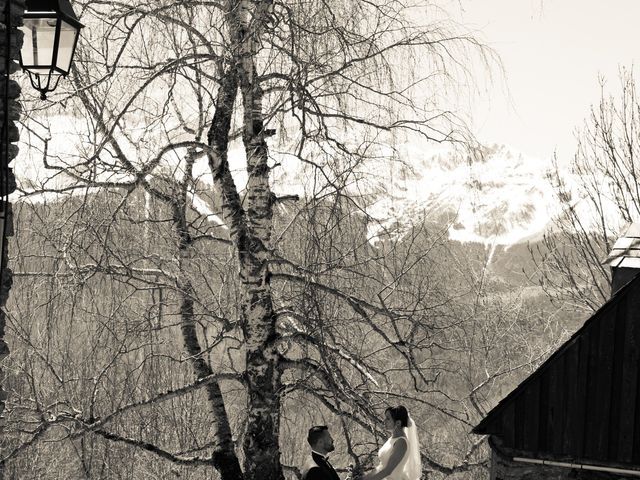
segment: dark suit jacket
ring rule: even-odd
[[[303,476],[303,480],[340,480],[339,476],[331,465],[321,456],[312,452],[310,464],[310,467]]]

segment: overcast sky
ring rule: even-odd
[[[618,86],[617,78],[619,67],[634,65],[635,73],[639,74],[640,56],[640,38],[637,25],[640,20],[640,0],[460,0],[458,7],[462,6],[461,22],[480,31],[486,43],[496,51],[502,60],[505,71],[504,82],[496,81],[490,89],[489,102],[477,102],[474,113],[476,132],[483,141],[508,144],[528,155],[549,159],[555,150],[565,159],[573,154],[575,142],[573,132],[588,114],[590,105],[598,101],[600,94],[598,75],[603,74],[612,90]]]

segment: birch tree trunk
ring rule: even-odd
[[[256,42],[268,3],[241,1],[230,1],[229,6],[229,27],[235,53],[233,63],[226,71],[217,97],[216,110],[208,138],[211,149],[209,160],[216,188],[221,193],[223,214],[238,255],[243,298],[241,307],[242,327],[245,343],[247,394],[247,430],[244,441],[245,479],[284,479],[280,461],[279,428],[281,377],[276,348],[277,331],[270,286],[269,259],[269,243],[272,231],[272,193],[269,186],[268,150],[264,137],[261,90],[255,71]],[[238,86],[241,90],[243,113],[243,140],[247,161],[248,183],[244,209],[229,169],[227,155],[229,133]]]
[[[197,379],[201,380],[214,374],[210,364],[204,359],[197,332],[194,309],[194,299],[195,293],[191,282],[188,278],[184,265],[191,243],[186,228],[182,228],[186,223],[184,205],[175,204],[174,209],[174,222],[179,238],[179,263],[180,279],[178,287],[181,297],[180,313],[181,317],[181,329],[185,350],[188,355]],[[206,384],[207,399],[210,405],[211,413],[216,429],[213,440],[212,464],[219,472],[222,480],[234,480],[243,479],[239,461],[235,452],[228,416],[220,386],[216,380]]]
[[[248,386],[248,428],[244,443],[244,451],[255,453],[246,457],[245,463],[246,479],[253,480],[261,478],[284,479],[280,460],[279,437],[280,393],[282,386],[276,343],[277,338],[276,323],[270,286],[269,257],[269,244],[273,228],[272,194],[269,183],[268,148],[266,143],[262,107],[262,92],[256,73],[255,59],[257,42],[269,3],[259,1],[255,3],[249,28],[237,33],[241,42],[241,55],[237,63],[243,109],[243,140],[247,162],[248,179],[246,196],[248,227],[251,250],[241,255],[241,277],[245,295],[242,308],[243,316],[243,331],[246,343],[246,371]],[[233,22],[237,26],[241,22]]]

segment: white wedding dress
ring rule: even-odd
[[[379,472],[384,469],[390,459],[395,442],[399,439],[405,437],[395,437],[397,438],[390,437],[385,443],[378,452],[379,462],[376,472]],[[414,480],[409,478],[404,471],[404,467],[407,461],[409,452],[407,450],[402,460],[397,466],[392,473],[384,478],[387,480]]]
[[[421,462],[416,427],[410,418],[408,427],[404,428],[405,437],[392,437],[388,439],[378,452],[379,462],[376,472],[379,472],[385,468],[389,461],[395,444],[400,438],[404,438],[407,442],[407,450],[403,458],[400,462],[389,475],[385,477],[385,480],[419,480],[421,477]]]

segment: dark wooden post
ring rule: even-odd
[[[20,48],[22,44],[22,33],[18,28],[22,23],[25,6],[25,0],[0,0],[0,9],[3,13],[1,21],[0,36],[0,158],[0,248],[1,255],[0,270],[0,360],[8,355],[9,349],[4,339],[6,319],[6,314],[4,310],[12,283],[12,272],[8,265],[8,247],[7,237],[13,236],[13,222],[11,205],[7,196],[14,191],[16,186],[11,164],[18,154],[18,147],[14,144],[19,138],[19,132],[16,123],[20,116],[21,108],[19,101],[20,93],[20,87],[15,81],[10,79],[10,75],[19,69],[18,58]],[[0,417],[5,407],[6,395],[0,384]],[[0,479],[4,477],[3,470],[0,466]],[[0,435],[2,435],[2,426],[0,422]]]

